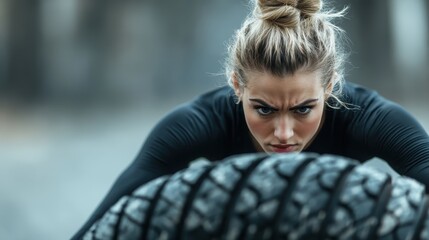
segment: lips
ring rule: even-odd
[[[281,153],[288,152],[292,152],[297,150],[297,145],[295,144],[273,144],[269,146],[272,148],[273,152]]]

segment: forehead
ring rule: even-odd
[[[298,71],[293,74],[282,76],[277,76],[267,72],[258,72],[254,71],[246,74],[247,79],[247,83],[246,87],[248,88],[249,92],[265,94],[273,96],[277,95],[282,96],[294,94],[295,95],[307,95],[318,94],[323,89],[322,84],[321,73],[318,71]]]

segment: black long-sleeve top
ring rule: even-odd
[[[117,179],[110,191],[86,223],[72,239],[80,239],[93,223],[98,219],[122,196],[128,194],[141,185],[157,177],[172,173],[186,167],[190,161],[203,157],[209,160],[219,160],[235,154],[256,152],[244,116],[242,105],[235,102],[234,93],[231,88],[225,86],[206,93],[185,104],[179,106],[164,117],[150,133],[136,158]],[[420,124],[407,112],[400,106],[382,97],[376,92],[352,83],[346,83],[341,99],[351,105],[360,107],[349,109],[335,109],[326,107],[324,115],[323,125],[315,138],[305,151],[310,152],[337,154],[358,160],[362,162],[371,158],[376,157],[383,159],[398,173],[415,179],[429,187],[429,136]]]

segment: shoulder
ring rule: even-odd
[[[187,111],[191,111],[195,116],[195,114],[208,121],[211,123],[225,123],[230,122],[240,116],[242,111],[241,104],[237,104],[235,95],[233,90],[228,86],[224,86],[222,87],[218,87],[212,90],[206,92],[196,97],[192,100],[186,104]]]
[[[175,126],[180,125],[181,127],[185,125],[190,129],[205,128],[206,130],[218,128],[220,127],[225,129],[229,122],[228,120],[234,119],[240,111],[239,104],[236,104],[233,90],[228,86],[223,86],[203,93],[197,96],[185,103],[179,105],[167,113],[162,122],[167,123],[163,125]]]
[[[344,94],[345,100],[358,107],[355,109],[337,111],[336,116],[344,122],[345,130],[346,133],[351,133],[352,136],[369,141],[368,139],[373,139],[388,138],[397,135],[399,132],[404,131],[400,134],[413,132],[419,135],[423,136],[427,135],[418,120],[404,107],[398,103],[388,99],[382,96],[373,90],[350,82],[345,88]]]
[[[361,85],[349,82],[344,85],[342,100],[351,105],[353,110],[346,112],[362,115],[362,114],[369,117],[374,117],[380,120],[379,116],[388,114],[389,115],[401,113],[404,114],[408,114],[406,109],[398,103],[386,98],[380,94],[375,90]],[[353,108],[354,106],[357,108]],[[365,121],[368,119],[364,119]]]
[[[158,156],[164,156],[160,159],[172,159],[176,156],[183,156],[184,159],[192,159],[198,157],[205,157],[209,159],[216,159],[224,155],[230,139],[231,129],[236,121],[234,117],[238,114],[234,107],[234,100],[228,87],[221,87],[204,93],[185,103],[179,105],[167,113],[155,127],[147,139],[145,146],[146,151],[157,152],[152,154]]]
[[[213,107],[224,107],[231,106],[235,105],[235,96],[233,90],[228,86],[222,86],[206,92],[200,95],[193,99],[194,100],[190,103],[198,106]]]
[[[373,114],[382,113],[393,109],[397,109],[404,110],[399,104],[393,101],[386,98],[373,89],[366,87],[362,85],[350,82],[345,82],[340,99],[348,107],[342,107],[334,111],[345,117],[355,117],[364,115],[367,116],[372,116]]]
[[[372,103],[379,101],[383,102],[387,99],[385,99],[376,91],[362,85],[350,82],[346,82],[344,86],[342,95],[341,96],[341,100],[345,102],[346,104],[350,104],[356,106],[360,108],[364,108],[368,105]]]
[[[179,111],[211,111],[215,108],[223,108],[229,106],[234,105],[234,93],[232,89],[228,86],[222,86],[202,93],[183,103],[178,105],[167,113],[170,114]]]

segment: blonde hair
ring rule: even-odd
[[[301,69],[308,71],[320,70],[322,74],[322,85],[325,89],[329,86],[333,87],[330,97],[334,99],[337,104],[330,104],[331,107],[346,106],[339,98],[343,83],[343,64],[346,56],[337,42],[343,31],[330,20],[344,16],[346,8],[339,12],[323,11],[322,0],[252,0],[254,9],[252,13],[246,18],[240,29],[236,31],[233,41],[228,48],[229,57],[226,62],[226,71],[229,85],[233,88],[233,77],[237,80],[241,88],[247,85],[246,74],[251,71],[269,72],[274,75],[281,76],[292,74]]]

